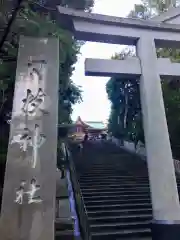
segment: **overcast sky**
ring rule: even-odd
[[[75,70],[72,78],[75,83],[82,86],[83,94],[83,103],[75,105],[74,110],[72,116],[73,120],[76,120],[78,116],[81,116],[82,120],[89,121],[105,121],[108,119],[110,108],[110,104],[107,98],[105,87],[108,78],[96,77],[85,77],[84,72],[84,62],[86,57],[95,58],[102,58],[107,59],[111,57],[115,52],[120,52],[123,46],[108,44],[87,42],[81,49],[81,54],[75,67]],[[139,0],[95,0],[95,4],[93,12],[113,16],[126,17],[133,8],[134,4],[141,2]]]

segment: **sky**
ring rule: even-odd
[[[101,121],[106,122],[108,118],[110,111],[110,103],[107,97],[106,90],[106,84],[109,78],[97,77],[89,77],[85,76],[84,71],[84,64],[85,58],[94,58],[109,59],[116,52],[120,52],[125,46],[116,45],[112,44],[96,43],[92,42],[86,42],[81,49],[81,53],[78,58],[72,78],[75,84],[82,86],[83,94],[82,92],[83,102],[75,105],[72,115],[72,119],[76,120],[79,115],[83,121]],[[140,3],[140,0],[95,0],[93,12],[96,13],[113,16],[126,17],[133,8],[134,4]]]

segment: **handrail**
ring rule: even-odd
[[[63,142],[62,144],[62,148],[67,160],[68,160],[69,166],[70,176],[74,193],[75,197],[75,200],[78,212],[78,215],[80,223],[81,231],[83,239],[84,240],[91,240],[91,236],[90,229],[88,221],[87,211],[85,205],[80,187],[79,181],[78,180],[76,171],[75,166],[73,161],[72,156],[69,150],[69,148],[67,144]]]

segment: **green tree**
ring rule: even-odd
[[[112,77],[107,83],[106,87],[106,91],[109,99],[111,103],[111,111],[109,119],[109,125],[108,123],[109,130],[112,134],[118,138],[132,140],[135,138],[136,134],[139,124],[139,119],[141,119],[139,115],[141,114],[140,108],[139,89],[139,79],[125,79],[114,77]],[[130,50],[124,51],[119,54],[114,54],[116,55],[111,58],[115,59],[119,59],[123,60],[128,56],[134,56],[134,52]]]
[[[173,80],[173,81],[170,79],[166,80],[162,79],[162,87],[164,99],[165,108],[170,138],[173,155],[176,158],[180,158],[179,134],[180,132],[180,113],[179,109],[180,103],[180,87],[179,80]],[[160,0],[162,1],[155,0],[151,1],[149,0],[145,0],[142,5],[145,9],[146,10],[152,13],[159,14],[162,12],[167,11],[169,7],[173,5],[176,6],[180,4],[180,1],[175,1],[165,0],[167,1]],[[174,62],[180,62],[180,51],[179,49],[167,48],[159,48],[161,49],[157,49],[157,56],[163,58],[169,58]],[[134,15],[138,16],[138,12],[136,7],[134,10]]]
[[[71,78],[80,48],[82,43],[75,41],[71,32],[65,29],[63,23],[56,23],[53,16],[54,16],[55,6],[58,5],[84,10],[89,12],[93,6],[93,0],[79,0],[75,1],[71,0],[53,1],[48,0],[34,1],[28,0],[30,1],[23,1],[19,11],[6,40],[0,53],[0,127],[1,131],[0,136],[0,164],[3,164],[2,170],[6,159],[7,146],[8,146],[9,125],[8,121],[10,120],[11,116],[13,95],[16,70],[16,64],[18,49],[19,36],[22,35],[38,37],[48,37],[53,36],[59,38],[60,51],[59,68],[59,123],[69,123],[71,120],[70,115],[72,111],[72,106],[77,102],[82,101],[81,94],[82,91],[80,87],[75,85],[71,79]],[[14,1],[0,1],[0,28],[5,30],[12,13],[13,3]],[[0,39],[2,36],[4,31],[0,31]],[[4,175],[0,173],[1,177]]]
[[[129,15],[128,15],[129,17],[138,18],[147,19],[155,15],[157,15],[168,10],[169,8],[169,7],[173,6],[175,7],[179,5],[180,5],[180,0],[142,0],[140,4],[135,4],[134,9],[130,11]]]
[[[142,2],[143,6],[147,6],[146,7],[151,9],[152,14],[155,13],[155,14],[159,14],[163,12],[168,10],[170,6],[171,7],[175,7],[179,5],[180,1],[178,0],[142,0]]]
[[[179,134],[180,132],[180,113],[179,109],[180,103],[180,87],[179,80],[173,81],[171,79],[167,80],[162,79],[162,87],[164,99],[166,113],[171,144],[173,152],[174,157],[180,158]],[[170,1],[160,1],[156,0],[152,1],[144,0],[141,4],[135,5],[134,9],[130,12],[129,17],[146,19],[150,18],[154,14],[158,14],[162,12],[167,10],[170,6],[172,2]],[[129,136],[130,135],[136,136],[134,139],[144,141],[144,137],[142,123],[142,118],[140,112],[136,118],[128,118],[129,124],[135,127],[130,129],[127,129],[124,134]],[[164,58],[170,57],[171,61],[180,62],[180,50],[178,49],[166,48],[157,49],[157,56],[160,57],[166,57]],[[138,102],[132,107],[139,108],[138,112],[142,111]],[[111,85],[112,89],[115,85],[115,83]],[[180,1],[176,1],[177,6]],[[113,81],[116,82],[119,79],[117,79]],[[119,103],[119,107],[123,108]],[[132,111],[131,108],[130,106],[129,111]],[[132,133],[129,134],[128,130]],[[120,87],[123,87],[122,83]],[[113,104],[112,100],[111,101]],[[110,117],[111,119],[111,114]]]

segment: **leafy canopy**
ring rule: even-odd
[[[144,143],[144,136],[142,124],[141,107],[139,98],[138,81],[134,85],[130,85],[130,89],[133,88],[134,90],[129,91],[124,83],[124,79],[111,78],[107,85],[107,92],[112,106],[110,115],[109,120],[109,131],[112,131],[114,135],[122,137],[125,139],[137,141],[140,140]],[[174,157],[180,158],[180,147],[179,143],[180,129],[180,83],[178,79],[172,81],[171,79],[165,80],[162,79],[162,87],[166,114],[172,149]],[[167,1],[159,0],[144,0],[141,4],[135,5],[134,9],[130,12],[129,17],[147,19],[151,17],[156,14],[159,14],[164,11],[167,11],[173,2],[168,0]],[[157,56],[160,57],[170,58],[174,62],[180,62],[180,50],[171,48],[162,48],[157,50]],[[126,51],[127,56],[132,56],[133,51]],[[126,128],[122,126],[125,119],[127,121]],[[121,58],[122,55],[124,55],[124,51],[119,54],[115,54]],[[125,97],[125,93],[126,93],[128,101],[124,102]],[[131,79],[127,79],[125,83],[130,82],[132,83]],[[180,4],[180,1],[176,1],[176,6]],[[132,105],[130,99],[133,99],[133,104]],[[128,109],[125,113],[124,109]]]
[[[82,43],[75,41],[72,33],[58,25],[54,19],[53,14],[56,5],[60,5],[87,11],[91,11],[93,4],[93,0],[53,0],[55,1],[47,0],[40,0],[34,1],[31,0],[27,1],[23,1],[16,18],[0,53],[0,127],[1,131],[0,138],[0,163],[5,162],[9,135],[9,125],[8,121],[11,117],[12,106],[16,69],[16,64],[18,49],[19,36],[22,35],[38,37],[51,37],[51,36],[59,38],[60,51],[59,56],[60,56],[59,63],[59,123],[67,123],[71,121],[72,106],[76,103],[82,101],[81,93],[82,91],[80,87],[74,84],[71,78],[77,58]],[[9,1],[0,1],[0,39],[1,39],[11,16],[15,1],[9,0]]]

